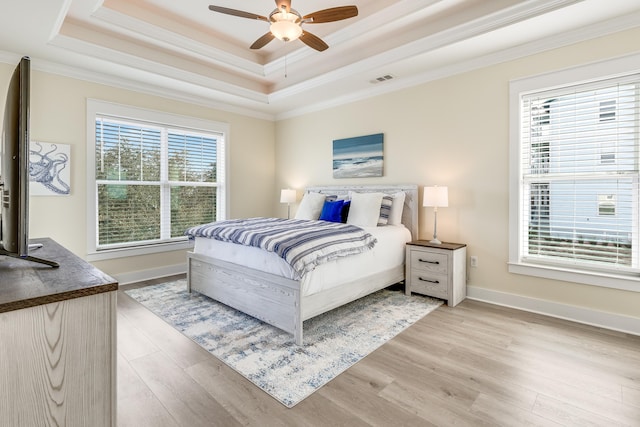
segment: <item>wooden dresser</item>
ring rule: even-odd
[[[47,425],[82,426],[116,426],[116,293],[119,283],[50,239],[35,239],[31,242],[42,243],[43,247],[32,252],[34,256],[58,262],[61,266],[56,269],[41,264],[0,256],[0,426],[43,426]]]

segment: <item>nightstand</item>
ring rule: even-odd
[[[449,243],[433,244],[425,240],[416,240],[406,244],[405,279],[405,292],[407,296],[413,292],[446,300],[448,305],[453,307],[466,298],[466,244]]]

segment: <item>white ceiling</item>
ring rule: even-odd
[[[429,80],[625,29],[640,26],[640,0],[292,0],[292,7],[303,15],[331,7],[355,4],[360,11],[357,17],[332,23],[306,24],[304,28],[323,39],[331,47],[323,52],[315,51],[298,40],[286,43],[276,39],[260,50],[250,50],[248,46],[269,30],[266,22],[211,12],[207,5],[213,4],[266,16],[276,7],[272,0],[0,0],[0,61],[14,63],[22,55],[29,55],[36,69],[142,91],[269,119],[279,119],[415,85]],[[377,82],[376,77],[393,76],[391,80]]]

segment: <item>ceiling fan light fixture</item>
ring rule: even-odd
[[[278,39],[286,42],[298,39],[302,33],[302,29],[300,25],[301,16],[293,11],[294,13],[287,12],[283,10],[281,11],[276,10],[269,17],[271,22],[270,29],[271,33]]]
[[[270,13],[268,17],[244,11],[213,5],[208,6],[211,11],[248,19],[264,21],[270,23],[270,31],[260,37],[251,45],[249,49],[260,49],[270,42],[275,38],[287,42],[299,39],[308,46],[320,52],[324,51],[329,47],[322,39],[307,31],[302,30],[302,24],[312,24],[333,22],[355,17],[359,14],[356,5],[336,7],[316,11],[303,17],[299,12],[290,8],[292,0],[276,0],[277,8]]]

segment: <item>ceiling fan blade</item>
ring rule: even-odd
[[[268,22],[268,18],[263,16],[251,13],[233,9],[212,5],[210,5],[209,8],[212,11],[230,15],[244,18],[260,20]]]
[[[276,5],[279,10],[282,10],[283,5],[285,7],[287,12],[289,12],[291,8],[291,0],[275,0]]]
[[[276,37],[270,32],[268,32],[255,41],[250,47],[250,49],[259,49],[263,47]]]
[[[303,21],[306,23],[321,23],[332,22],[350,18],[354,17],[358,15],[358,10],[356,6],[343,6],[339,7],[331,8],[314,12],[303,17]]]
[[[325,51],[329,46],[323,41],[318,37],[304,30],[299,39],[308,46],[319,51]]]

